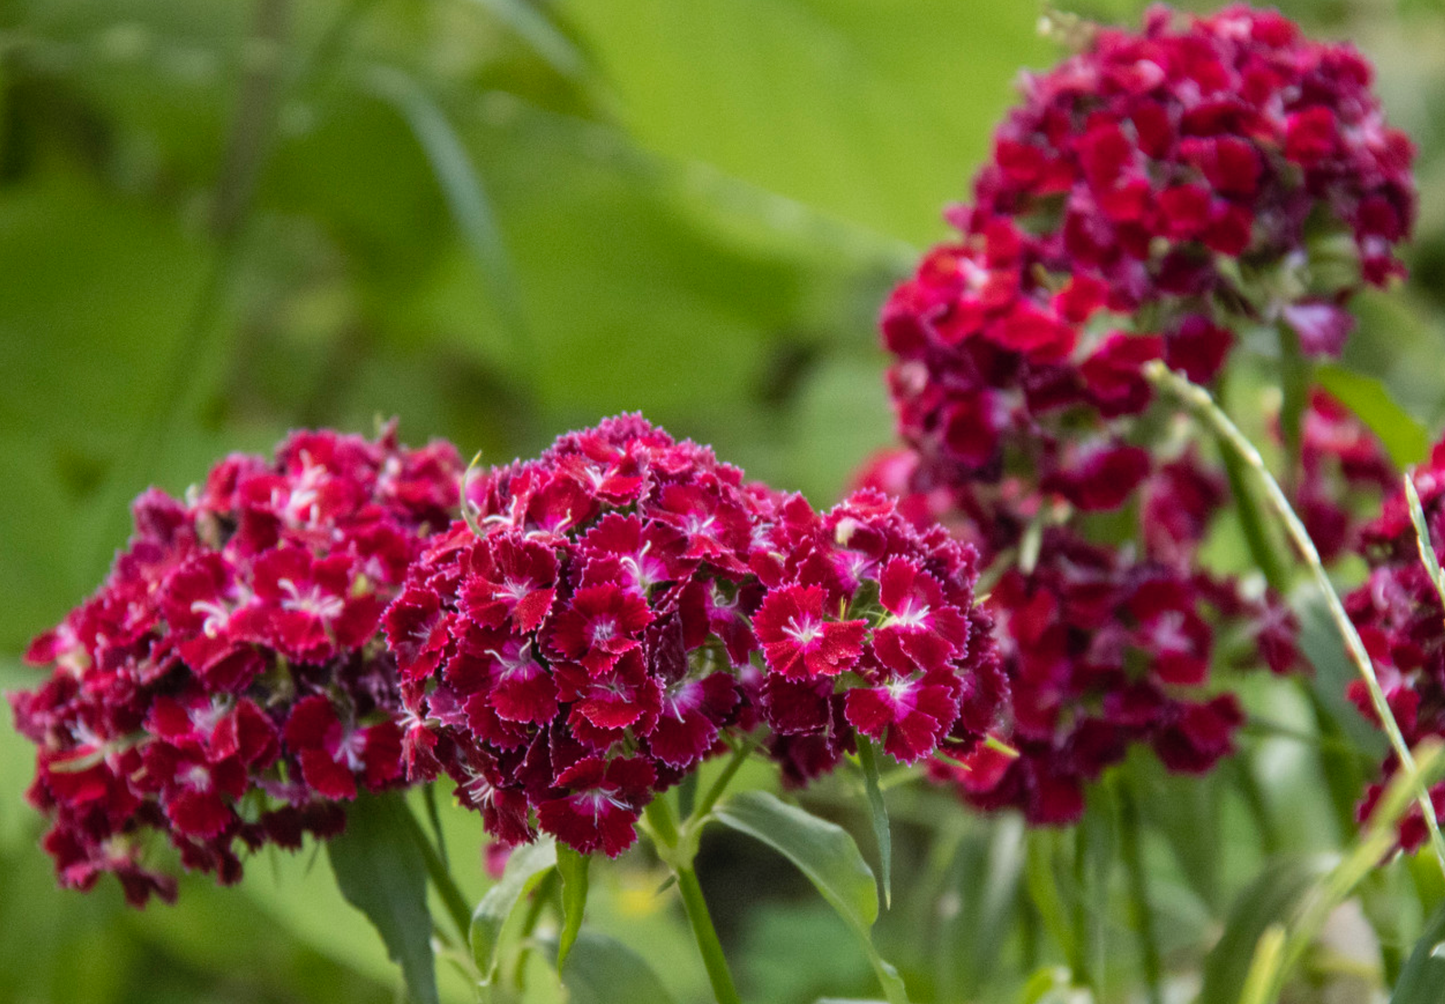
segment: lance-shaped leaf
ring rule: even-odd
[[[641,956],[628,946],[604,934],[589,930],[577,935],[570,951],[564,983],[569,1004],[673,1004],[674,998]]]
[[[798,867],[856,934],[875,971],[889,1004],[908,1004],[904,984],[896,970],[879,955],[871,939],[871,928],[880,913],[875,877],[848,832],[797,807],[787,805],[769,793],[754,791],[737,795],[714,809],[713,816],[729,827],[754,838],[782,854]]]
[[[1401,972],[1390,1004],[1435,1004],[1440,998],[1441,988],[1445,986],[1445,906],[1435,912]]]
[[[1349,370],[1337,364],[1325,364],[1316,368],[1315,377],[1320,386],[1352,411],[1380,440],[1393,463],[1401,469],[1423,461],[1429,453],[1430,439],[1428,431],[1396,402],[1388,389],[1377,379]]]
[[[500,880],[483,897],[473,914],[470,929],[470,940],[474,958],[483,984],[488,984],[496,974],[502,930],[525,896],[557,861],[555,844],[551,838],[545,837],[513,851]]]
[[[416,1004],[438,1004],[432,937],[433,924],[427,905],[427,868],[411,830],[414,824],[400,795],[394,793],[380,796],[362,796],[349,808],[346,831],[328,844],[328,853],[339,889],[347,901],[366,915],[381,936],[390,957],[401,966],[409,994]]]
[[[880,858],[882,886],[885,906],[891,908],[891,836],[889,820],[880,784],[876,754],[871,741],[860,733],[857,737],[859,762],[863,770],[871,820]]]
[[[585,909],[588,892],[588,872],[591,856],[580,853],[565,844],[556,844],[557,868],[562,880],[563,926],[559,937],[556,966],[560,973],[579,934]]]
[[[1305,897],[1335,862],[1329,856],[1303,859],[1292,858],[1277,860],[1266,867],[1254,881],[1241,892],[1232,905],[1221,938],[1204,961],[1202,987],[1197,1004],[1236,1004],[1255,962],[1257,946],[1268,931],[1277,925],[1286,925],[1294,919]]]

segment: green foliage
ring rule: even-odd
[[[563,909],[563,924],[557,945],[556,964],[559,971],[563,971],[571,950],[579,935],[587,903],[591,855],[582,854],[563,844],[557,844],[555,848],[556,866],[561,879],[561,894]]]
[[[338,887],[349,902],[366,915],[376,928],[390,955],[401,967],[413,1004],[439,1004],[432,944],[432,923],[427,904],[427,869],[413,834],[414,825],[404,801],[398,794],[360,797],[348,810],[346,832],[328,843],[327,850]]]
[[[881,881],[885,908],[891,906],[891,866],[892,852],[891,835],[886,806],[880,786],[877,759],[872,743],[867,737],[859,736],[858,747],[859,762],[863,770],[870,817],[880,859]]]
[[[673,1004],[674,999],[658,978],[636,952],[616,939],[592,930],[582,930],[576,937],[566,961],[565,982],[570,1004],[638,1004],[642,1003]],[[557,957],[557,968],[563,968],[560,952]]]
[[[893,437],[875,325],[877,306],[923,245],[944,237],[939,207],[962,196],[1020,68],[1052,62],[1058,49],[1035,34],[1036,4],[901,4],[870,0],[316,0],[13,0],[0,30],[0,256],[0,685],[33,685],[13,656],[96,585],[127,531],[126,502],[150,483],[181,493],[226,451],[268,449],[287,427],[325,423],[363,432],[393,413],[409,442],[444,435],[490,462],[533,453],[559,432],[634,408],[773,483],[831,503],[860,459]],[[1128,910],[1098,816],[1082,858],[1073,835],[1024,838],[1016,818],[981,823],[907,785],[888,788],[887,820],[874,771],[828,823],[753,793],[722,803],[717,817],[794,861],[842,920],[765,870],[774,855],[745,840],[727,864],[764,875],[716,909],[725,949],[750,999],[808,1004],[820,993],[871,995],[867,957],[895,1003],[904,991],[872,939],[898,964],[916,1000],[986,1004],[1088,1000],[1070,967],[1103,944],[1098,999],[1119,1001],[1138,988]],[[424,860],[396,826],[399,802],[365,803],[329,856],[344,887],[390,939],[376,939],[310,849],[253,858],[239,890],[188,878],[178,906],[134,913],[107,881],[90,894],[58,891],[24,792],[34,747],[0,727],[0,1001],[390,1002],[396,994],[388,950],[408,961],[416,998],[471,1001],[475,988],[443,966],[432,991]],[[1245,733],[1238,763],[1205,779],[1165,776],[1153,763],[1125,765],[1139,799],[1141,855],[1169,979],[1204,972],[1205,1002],[1239,1000],[1264,932],[1291,917],[1321,879],[1318,867],[1263,860],[1245,791],[1250,780],[1278,825],[1327,797],[1342,828],[1279,825],[1286,849],[1347,846],[1365,770],[1383,757],[1382,737],[1340,696],[1353,671],[1315,595],[1299,593],[1311,713],[1284,722],[1299,735]],[[1445,417],[1439,361],[1445,348],[1445,174],[1441,174],[1445,72],[1418,54],[1445,22],[1439,3],[1295,0],[1286,12],[1354,40],[1377,61],[1391,116],[1422,145],[1422,216],[1410,287],[1365,295],[1344,360],[1314,369],[1315,381],[1359,412],[1400,464],[1420,459]],[[546,912],[522,948],[560,932],[572,1001],[703,1001],[708,993],[681,921],[644,851],[591,869],[587,929],[578,896],[587,862],[574,859],[561,923]],[[518,852],[500,883],[483,877],[476,816],[443,804],[454,872],[472,904],[471,947],[480,974],[512,973],[503,930],[551,864],[547,844]],[[1382,904],[1401,940],[1397,1004],[1434,999],[1441,929],[1438,876],[1422,876],[1418,910],[1396,885]],[[1282,565],[1269,514],[1251,508],[1258,540],[1223,542],[1239,567]],[[495,1000],[554,1001],[538,951],[521,986],[493,980]],[[878,888],[851,835],[871,829],[894,908],[878,922]],[[1270,362],[1256,360],[1260,379],[1236,387],[1235,417],[1259,415]],[[1143,5],[1135,0],[1081,0],[1068,10],[1127,20]],[[1278,687],[1246,702],[1266,720],[1285,719]],[[1294,971],[1300,984],[1327,980],[1307,957]],[[698,871],[712,883],[711,837]]]
[[[874,947],[870,930],[879,915],[878,893],[875,879],[852,838],[837,825],[786,804],[766,792],[754,791],[736,795],[714,809],[712,814],[724,824],[755,839],[777,851],[800,869],[823,897],[851,927],[872,964],[890,1004],[907,1004],[906,989],[895,968],[883,959]]]
[[[1445,985],[1445,907],[1441,907],[1431,918],[1402,971],[1391,1000],[1391,1004],[1427,1004],[1438,999],[1441,987]]]
[[[501,878],[487,892],[474,910],[470,931],[470,941],[474,959],[483,983],[491,982],[497,971],[502,930],[528,892],[532,890],[547,872],[558,864],[556,844],[549,838],[543,838],[532,844],[522,847],[511,855]]]
[[[1205,960],[1199,1004],[1235,1004],[1259,958],[1262,966],[1277,962],[1283,939],[1273,952],[1255,948],[1263,943],[1269,931],[1277,929],[1290,920],[1315,884],[1334,863],[1329,859],[1317,857],[1306,859],[1283,858],[1268,865],[1232,903],[1221,937]]]

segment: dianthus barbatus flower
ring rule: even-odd
[[[889,377],[902,435],[922,453],[921,488],[961,481],[996,480],[1000,471],[1028,465],[1050,476],[1084,436],[1114,461],[1114,497],[1075,492],[1074,504],[1104,508],[1144,476],[1138,463],[1126,471],[1114,442],[1151,398],[1140,367],[1158,357],[1202,383],[1221,370],[1240,325],[1282,327],[1309,354],[1337,355],[1353,323],[1344,306],[1361,283],[1380,284],[1402,271],[1394,249],[1408,234],[1415,214],[1411,143],[1388,125],[1370,88],[1371,68],[1351,47],[1307,41],[1279,14],[1232,7],[1207,18],[1180,18],[1163,7],[1150,10],[1139,33],[1101,27],[1086,50],[1049,71],[1024,78],[1023,99],[998,131],[992,159],[975,178],[974,204],[948,213],[961,237],[930,252],[882,310],[884,341],[898,359]],[[1098,484],[1085,472],[1075,485]]]
[[[1232,735],[1243,720],[1242,709],[1233,694],[1208,692],[1218,625],[1259,625],[1267,621],[1260,610],[1247,617],[1235,587],[1155,561],[1129,559],[1118,551],[1085,543],[1065,529],[1045,531],[1034,566],[1007,570],[991,593],[988,608],[999,624],[995,638],[1012,691],[1010,740],[1017,757],[983,746],[960,766],[935,760],[931,773],[954,784],[968,801],[987,810],[1014,805],[1033,823],[1071,823],[1084,811],[1084,787],[1135,744],[1148,744],[1170,770],[1201,774],[1232,750]],[[1277,672],[1289,670],[1295,658],[1290,630],[1280,621],[1270,637],[1256,639]]]
[[[1445,737],[1445,612],[1438,592],[1422,562],[1418,541],[1403,490],[1385,499],[1380,515],[1364,527],[1360,549],[1372,568],[1365,583],[1345,598],[1345,606],[1372,660],[1376,674],[1406,744],[1412,747],[1429,736]],[[1436,557],[1445,561],[1445,444],[1436,444],[1430,458],[1411,475],[1426,518],[1426,525]],[[1412,850],[1424,841],[1427,831],[1418,809],[1412,808],[1401,825],[1401,844]],[[1352,681],[1348,693],[1363,715],[1377,723],[1377,717],[1363,681]],[[1367,818],[1384,789],[1384,780],[1369,787],[1359,811],[1361,819]],[[1438,816],[1445,813],[1445,784],[1436,784],[1431,792]],[[1385,780],[1399,767],[1392,753],[1382,768]]]
[[[463,802],[481,811],[488,831],[507,844],[525,841],[537,826],[580,851],[619,854],[634,842],[637,816],[653,796],[761,726],[772,731],[766,746],[794,782],[832,768],[861,732],[899,759],[913,763],[940,748],[969,751],[992,722],[1005,684],[991,661],[986,621],[973,609],[974,553],[942,532],[918,533],[883,496],[868,492],[823,515],[804,500],[752,484],[702,446],[675,440],[637,416],[622,416],[561,438],[539,458],[487,471],[468,486],[469,518],[434,540],[385,616],[386,635],[397,658],[408,715],[406,757],[414,776],[451,775]]]
[[[18,729],[40,747],[30,799],[54,824],[44,840],[64,885],[88,889],[103,872],[117,873],[131,902],[140,905],[154,892],[170,900],[176,883],[144,857],[147,831],[160,831],[177,848],[186,867],[215,871],[223,883],[241,876],[236,844],[299,846],[303,830],[326,837],[345,825],[340,801],[404,782],[393,660],[378,641],[379,619],[429,532],[450,523],[462,469],[456,450],[441,442],[416,451],[399,445],[390,429],[376,442],[328,431],[294,433],[278,447],[275,460],[236,454],[219,463],[186,502],[149,490],[134,505],[136,532],[99,592],[30,645],[27,661],[55,667],[46,684],[9,695]]]

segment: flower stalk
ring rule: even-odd
[[[1144,372],[1150,382],[1176,396],[1207,423],[1228,450],[1233,451],[1252,469],[1263,484],[1268,502],[1276,511],[1325,599],[1330,615],[1344,639],[1347,651],[1365,683],[1372,706],[1403,770],[1410,778],[1428,830],[1430,842],[1441,867],[1445,871],[1445,844],[1429,792],[1423,783],[1414,758],[1405,740],[1374,670],[1373,663],[1328,576],[1313,541],[1276,480],[1265,465],[1259,452],[1215,403],[1208,391],[1169,369],[1161,362],[1155,361],[1145,365]]]
[[[674,809],[665,795],[653,799],[644,810],[647,831],[653,840],[660,857],[673,873],[690,925],[718,1004],[742,1004],[736,988],[692,862],[697,850],[694,820],[700,820],[706,810],[695,814],[688,824],[680,827]],[[746,757],[746,750],[735,754],[731,769],[708,791],[714,802],[742,759]]]

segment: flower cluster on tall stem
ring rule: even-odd
[[[1350,46],[1312,42],[1278,14],[1234,6],[1209,17],[1185,17],[1156,6],[1138,31],[1093,29],[1083,50],[1049,71],[1024,78],[1023,99],[996,133],[992,157],[975,177],[973,204],[948,211],[959,237],[930,251],[882,309],[882,340],[896,359],[888,377],[906,453],[876,459],[860,480],[898,493],[902,510],[918,521],[941,519],[993,563],[1022,565],[994,600],[1020,728],[1044,741],[1037,705],[1053,707],[1049,755],[1031,762],[1027,735],[1019,761],[973,772],[968,783],[1043,820],[1077,815],[1077,780],[1120,755],[1124,716],[1099,700],[1119,705],[1138,683],[1176,664],[1165,641],[1135,638],[1131,661],[1150,668],[1114,676],[1092,673],[1091,652],[1070,650],[1047,675],[1042,696],[1031,693],[1040,658],[1009,633],[1032,624],[1017,602],[1071,606],[1076,550],[1115,570],[1110,592],[1131,581],[1168,579],[1179,618],[1242,625],[1276,672],[1293,663],[1289,615],[1276,596],[1191,571],[1212,517],[1226,499],[1224,476],[1178,442],[1178,424],[1154,404],[1145,369],[1158,359],[1202,384],[1221,374],[1241,333],[1289,361],[1339,352],[1354,322],[1344,308],[1357,289],[1403,274],[1394,249],[1408,235],[1415,213],[1411,143],[1385,123],[1365,61]],[[1356,530],[1342,489],[1383,482],[1390,470],[1376,444],[1338,403],[1317,394],[1285,438],[1299,471],[1289,479],[1307,520],[1328,552],[1339,554]],[[1172,765],[1202,770],[1230,745],[1217,740],[1210,756],[1158,752]],[[1172,701],[1203,701],[1179,690],[1206,684],[1199,674],[1168,682]],[[1140,711],[1143,738],[1165,727],[1171,716]],[[1026,791],[1064,790],[1047,810]],[[1239,715],[1221,715],[1217,730],[1226,741]],[[1142,547],[1103,557],[1130,535]],[[1125,625],[1135,622],[1126,599],[1115,611]],[[1000,770],[1012,795],[991,788]],[[1094,726],[1109,721],[1105,743]]]
[[[117,874],[131,903],[175,896],[175,879],[155,865],[154,833],[169,841],[186,867],[214,872],[223,884],[238,880],[243,866],[236,850],[271,843],[295,849],[306,832],[325,838],[345,826],[344,801],[405,782],[393,660],[377,639],[379,620],[429,533],[450,523],[462,466],[455,450],[444,443],[408,450],[389,429],[375,442],[327,431],[294,433],[279,446],[274,461],[251,455],[231,455],[182,502],[152,488],[134,504],[135,534],[98,592],[30,646],[27,661],[53,668],[42,686],[9,695],[18,730],[38,746],[36,776],[28,797],[52,822],[44,841],[63,885],[87,889],[105,872]]]
[[[1363,528],[1359,549],[1371,567],[1367,580],[1345,598],[1345,608],[1361,637],[1391,712],[1406,745],[1412,748],[1428,737],[1445,737],[1445,606],[1441,606],[1444,583],[1434,581],[1421,546],[1427,547],[1437,566],[1445,556],[1445,442],[1435,446],[1429,459],[1410,475],[1424,515],[1423,537],[1413,522],[1407,495],[1398,489],[1385,500],[1378,516]],[[1393,753],[1383,764],[1381,780],[1369,786],[1359,810],[1362,821],[1371,815],[1389,780],[1400,768]],[[1426,841],[1427,828],[1418,808],[1401,822],[1401,845],[1411,851]],[[1348,693],[1363,715],[1378,724],[1378,718],[1364,683],[1352,680]],[[1445,814],[1445,784],[1438,784],[1429,791],[1438,818]]]
[[[834,767],[859,733],[873,736],[898,759],[913,763],[939,749],[969,752],[994,720],[1004,685],[992,659],[986,623],[973,606],[974,553],[942,532],[918,533],[882,494],[862,493],[822,515],[802,499],[752,484],[702,446],[676,441],[637,416],[623,416],[563,437],[537,459],[487,471],[467,486],[468,518],[433,540],[384,617],[388,642],[397,657],[407,718],[405,753],[412,777],[451,776],[461,801],[481,811],[487,830],[504,843],[526,842],[538,828],[579,851],[617,855],[633,843],[641,809],[704,760],[766,726],[767,749],[798,782]]]

